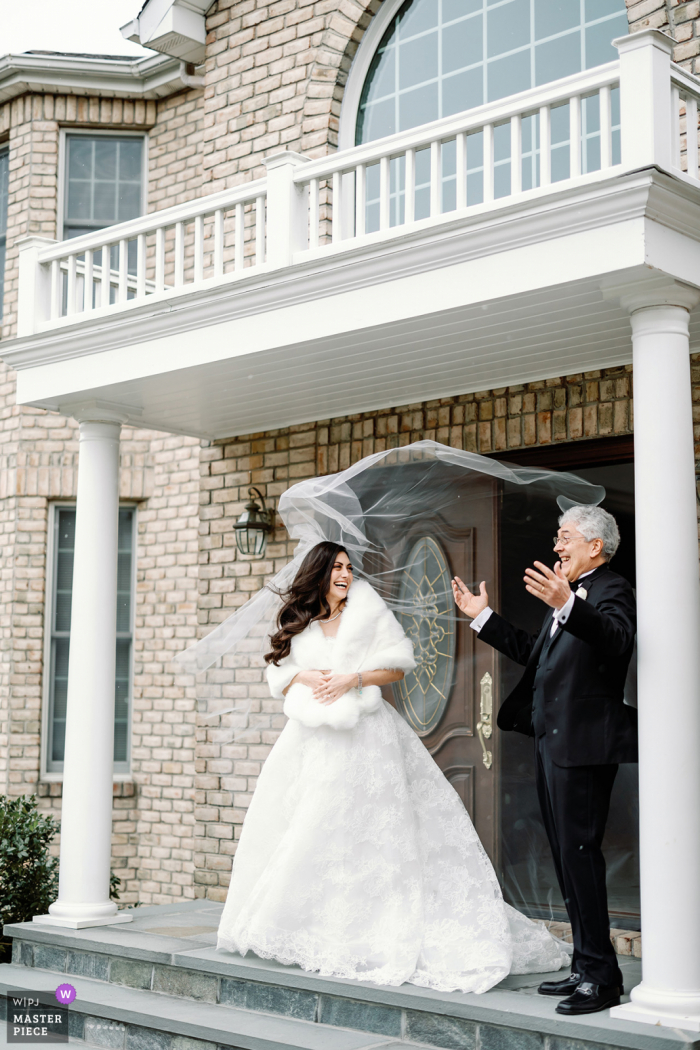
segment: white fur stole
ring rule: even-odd
[[[314,698],[310,688],[300,683],[292,685],[285,696],[283,691],[300,670],[322,670],[330,664],[330,670],[347,674],[382,669],[413,670],[415,666],[412,644],[385,602],[369,584],[357,579],[351,585],[330,660],[325,638],[318,622],[314,622],[292,641],[291,653],[277,666],[268,664],[267,677],[272,696],[284,700],[284,714],[311,728],[327,725],[339,730],[352,729],[363,716],[376,710],[381,704],[381,689],[376,686],[363,686],[362,697],[354,687],[332,704],[323,704]]]

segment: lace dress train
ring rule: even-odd
[[[263,767],[238,845],[229,893],[219,929],[218,947],[243,954],[248,951],[326,975],[393,985],[408,982],[442,991],[485,992],[510,973],[547,972],[568,964],[569,956],[541,925],[532,922],[505,903],[493,869],[462,802],[414,732],[384,700],[379,710],[361,719],[354,729],[340,732],[326,725],[313,729],[289,720]]]

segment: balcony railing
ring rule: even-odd
[[[18,334],[24,335],[170,298],[191,291],[394,238],[414,229],[437,227],[475,213],[484,217],[505,205],[553,194],[565,188],[608,179],[622,172],[655,166],[699,187],[698,144],[699,80],[670,63],[672,42],[654,30],[617,40],[620,60],[413,130],[313,160],[288,152],[267,160],[267,177],[59,244],[29,237],[20,245],[20,292]]]

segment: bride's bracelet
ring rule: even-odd
[[[358,672],[357,674],[358,682],[358,687],[357,685],[358,691],[360,696],[362,696],[362,674]]]

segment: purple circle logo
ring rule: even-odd
[[[69,1005],[76,999],[77,995],[76,989],[71,985],[66,983],[61,985],[56,989],[55,996],[60,1005]]]

